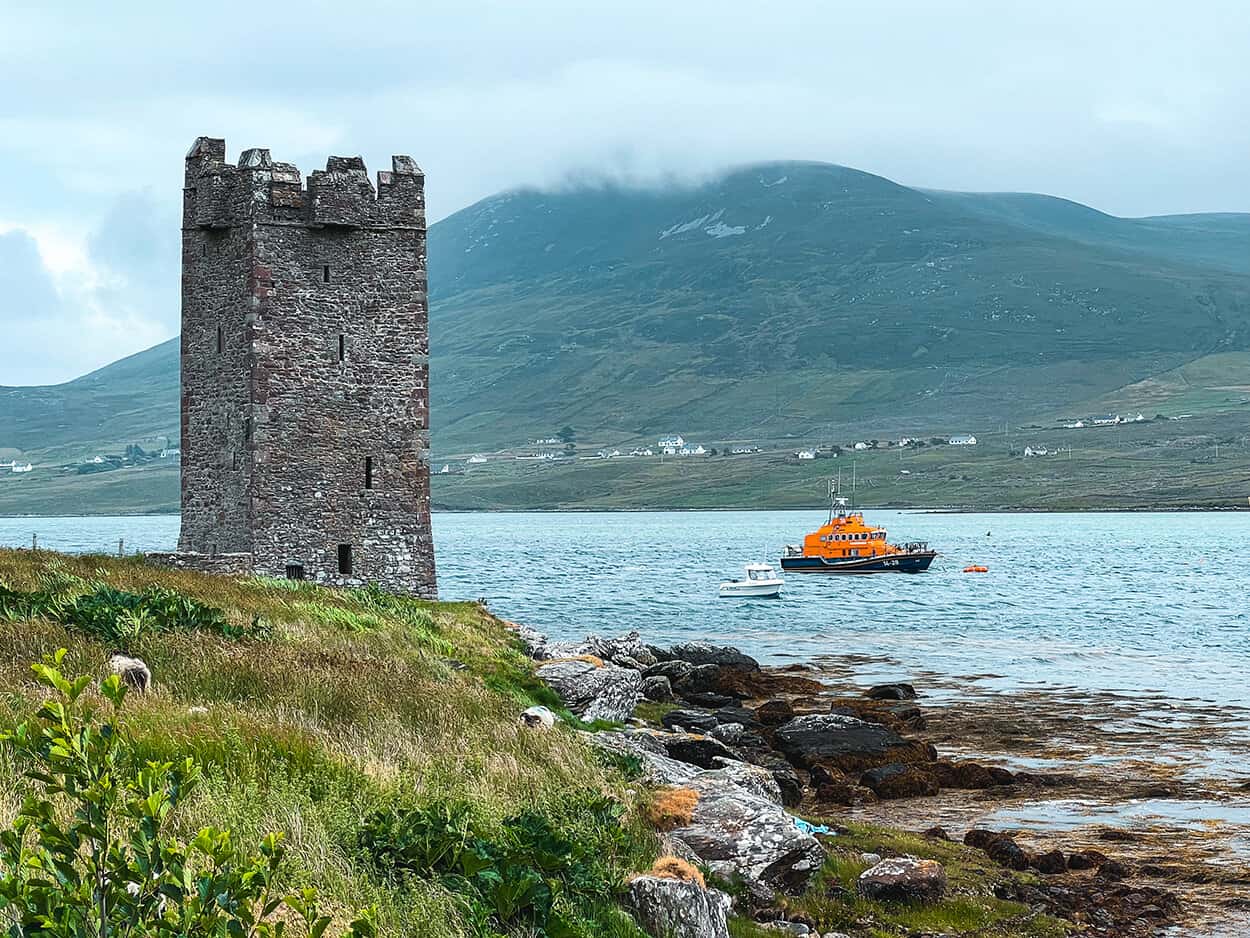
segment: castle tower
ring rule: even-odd
[[[341,585],[376,583],[393,591],[432,598],[435,594],[428,469],[428,326],[424,176],[411,157],[393,156],[391,172],[379,172],[375,191],[360,157],[332,157],[304,183],[296,166],[272,161],[268,149],[246,149],[235,166],[225,161],[225,140],[200,137],[187,154],[182,234],[182,447],[180,565],[220,569],[236,566],[261,574]]]

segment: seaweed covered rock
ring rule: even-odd
[[[946,788],[967,789],[985,789],[997,786],[1012,784],[1017,780],[1012,772],[1004,768],[996,766],[988,766],[972,761],[955,761],[939,760],[931,765],[931,770],[941,786]]]
[[[639,671],[591,660],[579,658],[552,661],[537,668],[537,677],[554,690],[569,709],[578,716],[586,721],[601,720],[621,722],[631,716],[641,697],[643,679]]]
[[[864,693],[867,698],[877,700],[894,700],[898,701],[915,699],[917,695],[913,685],[906,683],[896,683],[877,685],[870,688]]]
[[[696,882],[675,878],[648,875],[635,878],[629,883],[624,902],[642,927],[652,935],[680,938],[729,938],[727,915],[731,899],[724,893],[714,889],[708,889]]]
[[[984,851],[989,858],[999,865],[1012,870],[1023,871],[1029,868],[1029,858],[1027,854],[1016,842],[1012,837],[1004,834],[991,841],[984,847]]]
[[[939,785],[930,773],[914,765],[891,764],[867,770],[861,777],[860,785],[869,788],[881,799],[893,799],[933,795],[939,793]]]
[[[842,714],[801,715],[778,728],[774,735],[774,745],[794,764],[805,769],[817,764],[831,765],[846,770],[860,770],[891,763],[907,764],[926,761],[926,751],[923,745],[905,739],[887,727]]]
[[[668,652],[672,659],[684,661],[697,666],[704,665],[713,665],[757,672],[761,667],[755,659],[730,646],[721,646],[699,641],[676,644],[670,648]]]

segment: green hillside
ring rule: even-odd
[[[1220,214],[1123,219],[1056,197],[1014,193],[975,194],[915,190],[863,172],[826,164],[787,162],[747,167],[702,185],[645,190],[611,185],[498,194],[440,221],[430,229],[432,422],[435,458],[518,447],[572,425],[583,447],[632,445],[674,432],[712,444],[744,440],[768,445],[986,430],[1108,409],[1201,414],[1235,427],[1250,418],[1250,215]],[[0,456],[54,465],[139,444],[147,450],[178,434],[177,344],[174,340],[62,386],[0,389]],[[24,479],[40,506],[58,502],[80,483],[62,477],[55,486]],[[21,510],[24,496],[4,479],[0,512]],[[115,509],[145,504],[95,480]],[[176,492],[167,478],[156,501],[166,506]]]
[[[1047,416],[1211,353],[1250,348],[1250,217],[1120,220],[1056,198],[923,192],[835,165],[785,163],[743,169],[699,188],[642,193],[612,188],[555,193],[509,193],[471,207],[439,223],[431,240],[434,357],[432,372],[436,444],[442,450],[516,444],[566,424],[600,438],[627,441],[674,430],[702,438],[769,438],[854,432],[867,420],[883,434],[959,422],[974,425]]]
[[[117,451],[132,443],[159,449],[169,439],[176,447],[179,434],[179,340],[173,339],[62,385],[42,387],[0,387],[0,452],[12,450],[42,461],[73,460],[104,451]]]

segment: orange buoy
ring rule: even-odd
[[[982,565],[969,565],[963,569],[963,572],[968,573],[983,573],[988,572],[988,566]]]

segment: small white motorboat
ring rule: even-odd
[[[773,567],[767,564],[755,563],[745,565],[746,578],[726,581],[720,583],[719,592],[720,597],[774,598],[779,596],[784,580],[777,575]]]

